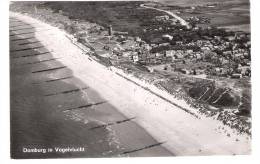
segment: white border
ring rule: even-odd
[[[66,159],[57,159],[35,160],[10,160],[10,123],[9,114],[10,106],[9,99],[10,95],[9,84],[9,0],[0,0],[1,14],[0,13],[1,20],[1,31],[0,29],[1,37],[1,41],[0,68],[0,138],[0,160],[2,164],[9,163],[14,163],[19,162],[28,164],[35,163],[39,164],[49,162],[61,162],[66,164],[71,162],[84,163],[111,163],[115,164],[120,163],[134,163],[138,162],[143,163],[171,163],[175,162],[188,163],[198,163],[202,164],[215,163],[219,164],[220,163],[237,163],[235,164],[259,163],[256,161],[260,161],[259,141],[260,137],[259,132],[260,120],[259,116],[260,98],[260,67],[259,69],[260,64],[259,60],[260,56],[260,50],[259,52],[260,44],[260,24],[259,20],[260,12],[260,0],[250,0],[251,4],[251,19],[252,63],[252,111],[253,121],[252,151],[252,155],[248,156],[220,156],[186,157],[174,157],[146,158],[98,158]]]

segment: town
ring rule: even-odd
[[[230,78],[249,78],[251,75],[250,62],[251,64],[250,43],[250,33],[228,31],[224,29],[208,26],[207,28],[197,27],[193,20],[197,20],[197,17],[192,17],[186,20],[192,22],[188,27],[181,25],[179,19],[171,18],[167,15],[160,16],[157,16],[144,27],[140,36],[133,37],[128,35],[128,32],[114,31],[112,26],[104,27],[95,26],[91,29],[87,31],[79,31],[73,35],[77,38],[79,42],[84,43],[88,40],[88,46],[91,45],[99,56],[109,59],[112,63],[117,64],[129,62],[142,65],[152,72],[156,69],[159,71],[178,72],[183,74],[195,76],[200,74],[200,77],[207,76],[214,76]],[[91,42],[89,38],[91,38],[93,45]]]
[[[135,36],[126,31],[118,31],[114,30],[112,25],[103,26],[96,24],[88,25],[87,30],[79,28],[72,33],[76,41],[91,49],[89,54],[96,58],[105,65],[116,67],[139,78],[151,83],[173,95],[179,99],[183,99],[192,106],[198,109],[199,112],[207,116],[217,116],[223,123],[235,128],[242,132],[250,133],[250,120],[239,118],[242,116],[250,116],[251,105],[250,100],[250,89],[247,87],[250,86],[251,70],[251,53],[250,32],[238,31],[234,31],[216,27],[209,25],[209,19],[193,17],[186,18],[183,22],[166,14],[160,14],[151,19],[145,19],[141,29],[135,32]],[[76,27],[86,27],[85,23],[76,20],[74,23]],[[228,120],[237,120],[238,117],[240,121],[234,124]],[[208,26],[202,27],[197,24],[203,22]],[[222,110],[228,107],[228,111]]]

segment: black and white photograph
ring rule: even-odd
[[[138,157],[219,156],[227,156],[252,155],[252,132],[251,53],[251,37],[250,0],[140,0],[138,1],[9,1],[9,56],[10,94],[10,159],[79,158],[115,158]]]

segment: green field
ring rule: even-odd
[[[71,19],[79,19],[84,20],[102,25],[102,26],[107,27],[111,24],[115,31],[126,31],[133,35],[138,35],[142,30],[144,25],[150,20],[159,15],[163,15],[163,13],[155,11],[151,11],[151,9],[146,9],[139,7],[143,2],[114,2],[113,1],[107,2],[101,2],[95,1],[97,2],[65,2],[61,3],[57,2],[48,2],[41,5],[41,7],[46,8],[51,8],[55,12],[62,11],[64,15],[68,16]]]
[[[157,5],[161,8],[172,11],[174,13],[180,12],[179,16],[185,19],[192,17],[205,17],[210,20],[210,24],[200,24],[199,26],[203,27],[207,27],[209,25],[219,27],[226,27],[231,30],[237,31],[241,31],[250,32],[250,5],[249,0],[220,0],[216,1],[212,0],[195,0],[197,1],[187,0],[180,1],[174,0],[159,1],[162,5]],[[196,7],[192,10],[191,7]]]

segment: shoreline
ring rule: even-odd
[[[35,32],[33,31],[29,34],[35,36],[28,40],[26,35],[18,35],[24,31],[16,31],[11,33],[16,35],[10,38],[18,38],[23,40],[11,41],[11,49],[24,49],[24,46],[19,44],[36,42],[45,48],[35,48],[33,52],[31,50],[23,52],[11,52],[12,84],[19,83],[13,86],[12,106],[11,110],[13,118],[12,124],[20,124],[11,128],[13,137],[12,142],[12,158],[46,158],[46,156],[53,158],[56,154],[62,157],[103,157],[168,156],[175,156],[166,149],[151,136],[147,131],[120,112],[98,93],[74,75],[71,69],[63,64],[66,60],[70,61],[78,60],[77,56],[82,52],[68,41],[65,37],[63,32],[57,29],[27,17],[22,19],[17,17],[21,22],[15,24],[26,24],[24,27],[30,26],[33,30],[44,27],[49,31]],[[71,147],[85,147],[87,151],[70,154],[55,152],[44,154],[35,153],[31,154],[21,152],[22,148],[27,146],[33,148],[49,148],[54,150],[55,146],[60,148],[68,146]],[[41,105],[37,106],[37,102],[33,101],[32,97],[40,100]],[[23,103],[25,101],[31,103],[34,108]],[[46,134],[51,139],[47,141],[44,138]],[[64,44],[66,45],[65,52],[61,52]],[[48,55],[41,53],[43,50],[49,52]],[[62,69],[52,71],[53,67]],[[33,91],[26,91],[28,87],[33,89]],[[32,126],[41,122],[40,126]],[[17,130],[25,132],[17,134]],[[32,145],[37,140],[38,145]],[[25,23],[23,20],[32,20]],[[76,61],[74,67],[78,68]],[[27,85],[19,85],[24,82]],[[25,94],[29,94],[29,96],[22,96]],[[27,45],[28,48],[32,47]],[[17,70],[21,71],[17,73]],[[27,128],[28,126],[33,128]],[[31,23],[32,21],[36,24]]]

